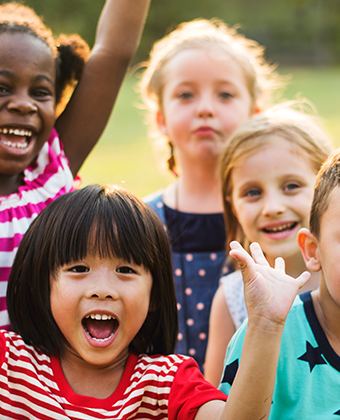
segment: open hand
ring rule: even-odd
[[[230,255],[235,258],[242,273],[244,284],[244,293],[248,314],[249,322],[253,321],[264,326],[271,324],[283,325],[297,293],[300,288],[307,282],[310,277],[310,273],[306,271],[301,274],[296,280],[285,273],[285,264],[282,258],[275,259],[275,268],[270,267],[258,243],[253,243],[250,245],[251,257],[246,251],[238,242],[234,241],[230,243],[231,250]]]

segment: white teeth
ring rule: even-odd
[[[90,318],[96,320],[107,320],[116,319],[113,316],[104,314],[105,315],[96,314],[92,314],[87,316],[86,317],[86,318]]]
[[[14,143],[10,141],[1,140],[2,143],[7,146],[10,147],[21,149],[25,149],[28,145],[28,142],[20,143]]]
[[[291,227],[295,224],[293,223],[288,223],[277,227],[267,228],[264,229],[268,232],[280,232],[285,230],[288,229],[293,228]]]
[[[22,136],[31,137],[33,133],[32,132],[31,130],[20,129],[16,128],[0,128],[0,133],[7,134],[11,134],[19,136]]]

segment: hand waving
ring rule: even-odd
[[[242,272],[244,284],[244,293],[248,314],[249,322],[263,323],[268,324],[284,325],[285,320],[299,289],[307,282],[310,276],[309,272],[303,272],[296,280],[285,273],[285,266],[283,258],[277,258],[275,262],[275,268],[270,267],[258,243],[253,243],[250,245],[251,257],[246,251],[238,242],[234,241],[230,243],[231,250],[230,255],[235,258]]]

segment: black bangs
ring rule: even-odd
[[[102,187],[93,185],[63,196],[50,205],[57,204],[59,216],[51,214],[51,220],[46,235],[53,238],[53,242],[49,244],[49,265],[52,274],[59,267],[70,262],[81,260],[89,254],[95,255],[101,258],[119,258],[129,262],[133,260],[136,264],[144,266],[151,271],[153,267],[157,250],[154,245],[153,221],[146,216],[144,204],[125,194],[120,193],[119,187]],[[64,213],[62,219],[60,215],[60,207]],[[64,201],[62,206],[56,201]]]

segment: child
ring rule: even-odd
[[[309,114],[302,112],[302,102],[298,111],[296,102],[289,102],[274,107],[252,118],[238,129],[223,153],[221,170],[226,227],[229,241],[238,240],[248,251],[250,242],[259,242],[268,261],[273,268],[275,259],[280,256],[284,258],[287,273],[295,277],[307,269],[297,243],[297,233],[300,228],[308,226],[310,208],[312,200],[315,178],[319,169],[331,150],[331,143],[327,135]],[[213,300],[210,318],[209,335],[204,374],[206,379],[216,386],[220,383],[223,370],[223,364],[228,342],[247,316],[247,312],[244,300],[242,275],[239,270],[221,278],[221,284]],[[300,292],[317,288],[319,281],[319,273],[315,273]],[[229,259],[229,264],[236,269],[235,264]]]
[[[206,348],[211,301],[217,288],[225,257],[225,230],[222,211],[223,207],[220,193],[221,187],[218,169],[218,161],[224,145],[236,127],[269,103],[278,85],[278,77],[264,60],[262,47],[253,41],[247,39],[220,21],[195,20],[181,25],[175,30],[155,44],[140,84],[142,96],[150,112],[150,119],[157,128],[157,133],[167,140],[171,151],[168,168],[177,175],[174,155],[180,164],[181,176],[163,191],[158,191],[145,199],[165,224],[170,238],[179,314],[179,332],[177,351],[194,357],[202,370]]]
[[[20,244],[9,280],[7,297],[10,319],[15,332],[0,331],[0,416],[10,419],[27,418],[62,419],[179,419],[186,420],[247,419],[260,418],[269,411],[278,351],[273,351],[273,337],[281,334],[281,326],[288,311],[282,304],[280,314],[274,301],[262,301],[262,295],[246,296],[247,303],[255,308],[249,310],[250,317],[266,314],[264,322],[249,327],[244,362],[227,403],[225,395],[205,381],[196,364],[190,357],[172,354],[177,336],[177,311],[168,238],[161,222],[149,207],[126,190],[115,187],[88,186],[60,197],[43,210],[31,225]],[[298,289],[308,277],[305,273],[297,280],[287,279],[287,305],[289,309]],[[254,374],[263,386],[253,388],[248,379]]]
[[[333,419],[340,415],[340,405],[337,391],[340,381],[340,348],[339,321],[340,317],[339,268],[339,253],[340,183],[340,149],[337,149],[325,162],[317,177],[310,216],[310,230],[303,228],[298,232],[298,241],[307,267],[311,272],[320,272],[320,285],[318,289],[298,296],[288,316],[282,338],[277,374],[271,412],[269,419]],[[246,324],[240,328],[231,342],[227,354],[225,371],[221,386],[222,391],[228,393],[238,366]]]
[[[5,297],[8,277],[17,248],[24,233],[37,214],[58,196],[72,189],[74,177],[99,138],[109,117],[125,73],[138,44],[149,0],[106,0],[98,26],[96,41],[88,62],[89,50],[87,44],[79,37],[75,35],[68,37],[62,35],[56,40],[34,12],[28,7],[13,3],[0,5],[0,213],[1,230],[0,251],[0,326],[9,328]],[[71,99],[66,103],[77,81],[78,83]]]
[[[340,347],[339,322],[340,318],[339,267],[339,250],[340,184],[340,151],[338,148],[326,161],[318,175],[316,182],[310,216],[309,230],[303,227],[298,234],[298,242],[309,270],[315,272],[320,272],[320,285],[318,289],[298,296],[288,316],[281,342],[280,354],[270,419],[333,419],[340,415],[340,406],[338,393],[340,378]],[[228,394],[236,370],[241,351],[244,332],[246,326],[242,326],[233,339],[228,350],[224,375],[221,389]]]

